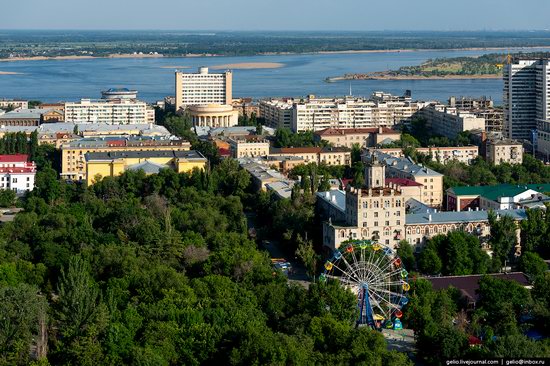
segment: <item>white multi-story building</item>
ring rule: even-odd
[[[459,110],[453,107],[449,107],[441,104],[431,104],[421,109],[419,115],[426,119],[427,125],[435,134],[447,137],[451,139],[456,138],[459,133],[472,130],[485,130],[485,119],[477,116],[475,114],[468,112]]]
[[[407,98],[375,93],[370,99],[352,97],[336,98],[317,98],[311,95],[303,99],[274,99],[261,102],[260,107],[260,116],[265,119],[266,125],[277,128],[284,127],[290,127],[294,132],[317,131],[329,128],[345,129],[356,128],[390,127],[396,124],[409,121],[416,112],[426,104],[421,102],[414,102]]]
[[[259,107],[259,111],[260,117],[264,119],[264,125],[274,128],[285,128],[292,129],[293,108],[293,104],[284,100],[279,100],[274,99],[270,100],[266,100],[260,101]]]
[[[430,156],[433,160],[442,164],[446,164],[453,161],[457,161],[469,165],[479,156],[479,146],[445,147],[435,147],[415,148],[415,152]],[[390,155],[393,157],[404,158],[405,154],[403,148],[381,148],[376,150],[379,152]]]
[[[176,72],[175,77],[176,111],[183,110],[189,106],[214,104],[223,105],[232,105],[232,72],[228,71],[221,73],[209,73],[208,67],[200,67],[197,73],[192,73]]]
[[[35,162],[28,162],[28,155],[22,154],[17,154],[15,155],[0,155],[0,189],[7,189],[15,191],[19,195],[23,194],[28,191],[32,191],[35,183],[36,167]]]
[[[22,100],[2,99],[0,99],[0,109],[5,109],[9,108],[18,109],[28,109],[28,101]]]
[[[550,102],[549,98],[550,82],[550,60],[532,59],[525,59],[521,60],[515,60],[504,67],[504,94],[503,98],[505,125],[505,131],[508,138],[522,140],[527,140],[531,141],[533,137],[533,133],[537,127],[537,120],[546,120],[550,119]]]
[[[321,130],[327,128],[361,128],[384,127],[391,127],[399,123],[410,121],[411,117],[425,105],[422,103],[396,100],[376,101],[360,98],[348,97],[335,99],[310,97],[306,100],[294,103],[293,108],[293,124],[292,129],[296,132],[301,132],[310,130],[315,131]]]
[[[118,124],[138,124],[155,123],[155,118],[154,109],[150,107],[144,102],[136,100],[127,100],[123,99],[109,100],[100,100],[82,99],[78,102],[66,102],[64,110],[65,118],[65,122],[72,123],[95,123]]]

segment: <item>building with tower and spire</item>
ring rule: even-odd
[[[364,186],[355,188],[350,185],[343,190],[318,193],[319,197],[318,204],[324,206],[320,211],[325,213],[327,221],[323,224],[323,241],[325,246],[336,248],[342,243],[350,239],[365,239],[374,240],[394,248],[403,238],[405,226],[405,202],[401,191],[396,184],[386,183],[385,172],[386,166],[373,155],[365,165],[364,175],[366,180]],[[338,210],[344,207],[344,212]]]

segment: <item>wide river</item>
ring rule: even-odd
[[[0,75],[0,98],[19,98],[41,100],[46,102],[69,101],[81,98],[98,98],[101,90],[113,87],[125,87],[138,89],[140,98],[151,102],[174,94],[174,71],[176,67],[194,73],[197,67],[245,63],[282,63],[283,67],[268,69],[235,69],[233,79],[233,97],[304,96],[310,94],[321,96],[341,96],[349,93],[350,81],[327,83],[323,80],[329,76],[393,69],[408,65],[417,65],[428,59],[445,57],[474,56],[497,51],[447,51],[436,51],[286,55],[235,57],[146,58],[59,60],[0,62],[0,72],[15,72],[19,75]],[[413,99],[445,101],[450,95],[465,96],[489,96],[499,105],[502,99],[503,82],[499,79],[485,79],[459,80],[359,80],[351,82],[352,94],[358,96],[368,96],[374,91],[384,91],[399,95],[409,88],[413,92]],[[497,52],[506,53],[507,49]]]

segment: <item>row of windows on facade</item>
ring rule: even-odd
[[[372,227],[378,227],[380,226],[378,221],[375,221]],[[390,221],[385,221],[384,226],[391,226]],[[396,226],[400,226],[401,225],[401,221],[400,220],[396,220]],[[368,223],[367,222],[363,222],[363,227],[369,227]]]
[[[10,181],[10,177],[6,177],[2,176],[0,179],[1,182],[5,182],[4,181],[8,182]],[[16,183],[18,182],[18,178],[12,178],[12,183]],[[28,182],[30,181],[30,177],[26,177],[26,181]]]
[[[401,201],[402,200],[399,199],[395,200],[395,206],[392,206],[390,200],[386,200],[385,199],[383,208],[397,207],[401,207]],[[370,208],[380,208],[380,206],[381,202],[375,200],[370,204]],[[369,207],[369,203],[366,201],[363,202],[363,207],[364,209],[368,209]]]
[[[449,226],[445,225],[441,226],[432,226],[426,227],[422,230],[420,227],[416,227],[416,229],[411,228],[407,228],[407,234],[410,235],[414,233],[419,234],[423,233],[426,235],[430,234],[447,233],[447,231],[454,231],[458,229],[463,229],[467,228],[467,231],[471,233],[475,231],[481,232],[483,229],[483,225],[479,224],[475,227],[467,227],[465,224],[459,225],[454,224]]]
[[[386,211],[384,217],[389,218],[391,215],[392,214],[388,211]],[[379,216],[379,212],[374,212],[373,215],[374,218],[378,218]],[[395,215],[399,217],[401,216],[401,212],[396,210]],[[368,218],[368,212],[364,212],[363,215],[364,218]]]
[[[340,238],[344,238],[348,237],[348,235],[345,230],[341,230],[340,233]],[[383,234],[385,235],[383,236],[391,236],[392,234],[391,230],[389,229],[385,229]],[[368,230],[363,230],[362,233],[363,237],[367,237],[370,235],[369,234]],[[396,237],[400,237],[401,231],[399,230],[395,230],[394,233]],[[357,237],[357,233],[355,232],[351,232],[352,239]],[[372,235],[378,235],[379,231],[375,229],[372,233]]]

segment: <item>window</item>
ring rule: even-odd
[[[400,213],[402,212],[398,211],[396,212],[396,216],[400,217],[401,216]]]
[[[385,225],[388,226],[390,225],[390,222],[389,221],[385,221]]]
[[[400,225],[400,220],[397,220],[396,223],[396,225]]]
[[[401,207],[401,201],[402,200],[398,199],[396,201],[396,207]]]
[[[15,183],[17,183],[17,178],[13,178],[12,182]]]
[[[389,200],[385,200],[384,202],[384,206],[385,208],[389,208],[390,206],[390,202]]]
[[[388,210],[386,213],[385,211],[385,216],[386,218],[390,217],[390,213]]]
[[[376,220],[374,223],[375,228],[376,227],[378,226],[378,222]]]
[[[378,212],[374,212],[374,217],[377,218],[378,218]]]

